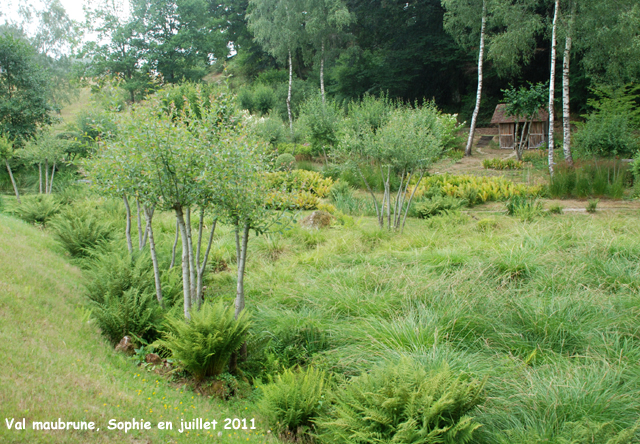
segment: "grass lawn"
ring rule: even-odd
[[[249,401],[224,402],[200,396],[182,386],[171,384],[166,379],[135,365],[132,361],[114,352],[101,337],[84,306],[82,277],[79,270],[68,263],[59,247],[47,233],[14,219],[0,215],[0,357],[0,443],[114,443],[267,442],[272,441]],[[64,421],[94,421],[99,431],[31,431],[31,421],[57,421],[59,417]],[[180,420],[194,418],[219,421],[215,432],[178,433]],[[128,432],[107,430],[109,420],[132,421],[132,417],[152,422],[152,430]],[[256,430],[221,430],[223,418],[256,418]],[[26,419],[27,431],[8,430],[4,418]],[[155,425],[160,421],[173,421],[174,431],[158,431]]]

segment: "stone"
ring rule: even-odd
[[[117,352],[123,352],[123,353],[132,355],[135,351],[135,347],[130,337],[128,336],[124,336],[120,342],[116,345],[115,350]]]
[[[145,358],[145,362],[154,365],[161,365],[163,361],[159,355],[154,353],[148,353]]]
[[[330,227],[333,217],[330,213],[323,211],[315,211],[300,221],[301,225],[308,228],[318,229]]]

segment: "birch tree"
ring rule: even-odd
[[[39,194],[51,194],[52,190],[57,166],[64,161],[69,142],[56,136],[56,135],[50,132],[42,132],[36,137],[28,142],[18,153],[19,156],[25,163],[38,165],[39,189]]]
[[[331,43],[338,39],[344,27],[348,26],[355,19],[342,0],[306,0],[306,19],[305,30],[309,35],[311,41],[316,49],[320,54],[320,85],[322,102],[325,103],[325,91],[324,70],[325,66],[326,52]]]
[[[293,118],[291,108],[292,85],[293,77],[292,54],[302,47],[305,40],[304,25],[305,2],[297,0],[249,0],[249,4],[247,16],[248,26],[253,33],[257,42],[262,46],[264,50],[272,55],[281,63],[287,63],[289,69],[288,92],[286,101],[290,130],[293,136]]]
[[[554,135],[555,113],[554,105],[555,97],[555,85],[556,63],[556,52],[557,36],[556,38],[558,16],[560,5],[559,6],[560,0],[555,0],[554,9],[554,15],[552,25],[551,56],[549,91],[548,109],[549,117],[548,150],[548,162],[550,175],[553,176],[554,172]]]
[[[565,24],[565,46],[563,56],[563,73],[562,77],[563,95],[563,152],[566,163],[571,167],[573,166],[573,158],[571,150],[570,104],[570,67],[571,53],[573,41],[573,34],[576,11],[576,1],[569,0],[569,18]]]
[[[479,49],[478,52],[478,80],[476,96],[476,102],[472,116],[468,138],[465,150],[465,156],[471,156],[474,136],[481,103],[483,80],[483,67],[485,47],[485,37],[487,25],[487,0],[477,1],[462,2],[455,0],[442,0],[442,5],[447,11],[444,17],[445,29],[454,36],[458,42],[466,46],[469,44],[472,39],[470,30],[474,28],[478,16],[480,16]]]

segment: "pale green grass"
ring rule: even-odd
[[[222,420],[227,417],[255,417],[258,430],[251,432],[225,430],[222,437],[215,436],[215,442],[266,442],[272,441],[250,401],[225,402],[199,396],[187,388],[169,383],[166,379],[135,365],[132,361],[114,352],[101,337],[84,308],[83,289],[80,271],[63,258],[61,249],[47,233],[0,214],[0,357],[0,443],[46,443],[176,442],[181,443],[214,441],[205,433],[179,434],[176,429],[181,419],[201,418]],[[54,421],[60,418],[67,421],[95,421],[100,432],[46,432],[29,430],[30,421]],[[107,430],[108,419],[123,421],[142,418],[153,423],[151,431],[123,433]],[[7,430],[4,418],[26,418],[28,431]],[[170,432],[155,431],[156,422],[173,420],[174,430]]]

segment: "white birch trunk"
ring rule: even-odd
[[[237,288],[235,304],[235,318],[237,319],[240,314],[245,307],[244,282],[244,276],[246,263],[249,232],[249,225],[248,223],[244,225],[240,247],[240,256],[238,259],[238,271]]]
[[[481,101],[483,81],[483,59],[485,43],[486,15],[486,0],[483,1],[482,20],[480,38],[480,44],[478,62],[478,81],[476,103],[472,117],[467,145],[465,151],[465,156],[472,156],[472,147]]]
[[[325,48],[324,39],[322,40],[321,49],[321,54],[320,75],[320,83],[322,102],[324,105],[325,101],[325,95],[324,74],[324,68]]]
[[[186,225],[186,229],[188,244],[188,260],[190,279],[190,287],[191,306],[193,306],[196,302],[196,270],[194,256],[193,243],[192,236],[191,213],[191,209],[187,207],[185,217]]]
[[[175,266],[175,262],[176,252],[179,234],[179,224],[177,218],[176,220],[176,229],[174,241],[172,249],[172,254],[171,261],[169,269],[171,269]]]
[[[559,0],[555,0],[554,15],[552,32],[551,59],[549,93],[549,101],[548,110],[549,114],[548,153],[549,172],[552,177],[554,173],[554,131],[555,115],[554,110],[555,88],[556,48],[557,40],[556,36],[557,28],[557,22],[559,10]]]
[[[291,49],[288,53],[289,69],[289,80],[287,100],[286,100],[288,115],[291,134],[293,139],[294,132],[293,131],[293,122],[291,108],[292,84],[292,78],[293,74],[292,69],[292,62]]]
[[[142,244],[143,238],[142,224],[141,217],[141,209],[140,202],[138,198],[136,198],[137,212],[137,227],[138,233],[139,247],[139,251],[142,251],[143,247],[143,242]]]
[[[40,163],[38,164],[39,170],[39,194],[43,194],[43,176],[42,167],[42,163]]]
[[[152,208],[145,207],[145,218],[148,231],[149,235],[149,244],[151,256],[154,272],[154,279],[156,291],[157,300],[162,306],[162,288],[160,278],[160,274],[156,251],[154,238],[152,228],[152,221],[154,209]]]
[[[49,193],[48,192],[49,186],[49,172],[48,168],[49,168],[47,159],[45,159],[45,194]]]
[[[566,37],[563,64],[563,150],[565,160],[569,166],[573,167],[573,160],[571,151],[570,130],[570,62],[572,42],[572,35],[571,37],[573,17],[572,16],[570,23],[568,33]]]
[[[54,178],[56,170],[56,164],[54,161],[52,168],[51,179],[50,177],[48,193],[46,194],[51,194],[52,192],[52,188],[54,180]]]
[[[182,241],[182,268],[183,288],[184,310],[185,319],[190,319],[191,301],[191,291],[189,259],[189,251],[187,231],[185,224],[184,213],[182,207],[177,207],[175,210]]]
[[[128,250],[131,255],[133,251],[131,235],[131,212],[129,203],[126,194],[123,194],[123,198],[126,212],[126,227],[125,232]]]
[[[16,182],[12,173],[12,172],[8,159],[5,159],[5,164],[10,177],[10,178],[14,191],[18,204],[21,204],[21,201],[19,193]]]

